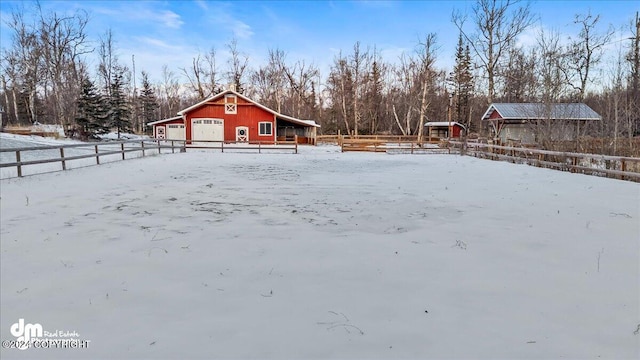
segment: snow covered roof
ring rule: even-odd
[[[313,120],[303,120],[299,119],[289,116],[281,114],[235,91],[231,90],[226,90],[222,92],[212,96],[198,103],[184,109],[178,112],[179,115],[183,115],[190,111],[198,108],[214,100],[224,96],[228,94],[232,94],[247,101],[256,105],[264,110],[273,114],[278,118],[292,122],[301,125],[308,127],[321,127]]]
[[[147,126],[160,124],[163,123],[178,120],[182,119],[182,116],[175,116],[177,117],[168,118],[152,122],[150,122],[146,124]]]
[[[433,127],[446,126],[448,127],[451,123],[452,127],[454,125],[456,125],[460,127],[465,128],[465,126],[460,123],[456,122],[440,121],[436,122],[429,122],[425,123],[424,127]]]
[[[545,119],[562,120],[601,120],[601,116],[584,103],[556,103],[552,104],[534,103],[492,103],[481,119],[488,120],[494,112],[498,113],[501,119],[526,120],[541,120]]]

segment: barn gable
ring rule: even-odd
[[[297,139],[299,143],[316,144],[316,130],[319,126],[312,120],[302,120],[281,114],[232,90],[226,90],[178,112],[179,117],[171,119],[181,119],[184,126],[185,139],[191,144],[197,144],[204,141],[251,142],[273,142]],[[148,125],[162,126],[162,121],[150,123]]]

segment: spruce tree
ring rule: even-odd
[[[145,125],[149,122],[157,120],[156,115],[156,111],[159,107],[155,93],[148,78],[148,74],[143,71],[142,74],[142,88],[140,91],[139,100],[140,98],[140,109],[142,120]]]
[[[78,127],[78,136],[82,139],[94,138],[96,134],[106,133],[109,130],[105,123],[105,118],[104,99],[98,92],[93,82],[86,78],[82,81],[80,97],[77,102],[77,114],[75,120]]]
[[[470,109],[470,101],[473,90],[473,80],[472,67],[469,46],[464,44],[462,34],[460,34],[456,51],[456,61],[453,72],[450,75],[450,81],[453,86],[455,93],[455,107],[453,116],[454,120],[466,126],[467,131],[472,131],[469,119]]]
[[[116,67],[112,77],[110,88],[111,92],[109,100],[109,124],[112,128],[116,128],[118,139],[120,138],[122,132],[126,132],[131,131],[131,124],[130,120],[131,112],[128,101],[125,94],[124,72],[127,70],[121,67]]]

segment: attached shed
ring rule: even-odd
[[[584,128],[586,122],[602,120],[601,116],[584,103],[555,103],[551,104],[535,103],[492,103],[481,119],[489,122],[496,138],[502,142],[517,141],[523,144],[535,144],[543,140],[574,140],[578,136],[580,128]]]
[[[281,114],[232,90],[226,90],[178,112],[179,116],[146,124],[154,126],[154,136],[161,137],[164,131],[165,138],[169,138],[169,132],[175,130],[170,135],[177,136],[178,130],[182,132],[182,139],[186,139],[188,144],[198,145],[213,141],[240,142],[265,142],[292,141],[297,138],[298,143],[315,145],[318,125],[312,120],[303,120]]]
[[[182,140],[186,140],[185,127],[184,122],[182,116],[177,116],[170,118],[164,119],[153,122],[147,123],[147,126],[153,126],[153,136],[157,139]]]
[[[428,122],[424,125],[427,129],[430,138],[434,137],[443,138],[449,138],[450,132],[452,138],[460,138],[465,130],[465,126],[457,122],[451,122],[441,121],[439,122]]]

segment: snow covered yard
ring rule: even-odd
[[[157,156],[0,182],[1,210],[0,332],[2,340],[15,340],[8,329],[21,318],[42,325],[45,331],[76,331],[80,339],[91,341],[87,349],[2,349],[1,358],[449,358],[612,359],[637,358],[640,350],[640,184],[453,155],[395,155],[341,152],[333,146],[302,147],[300,154],[239,154],[196,152]]]

